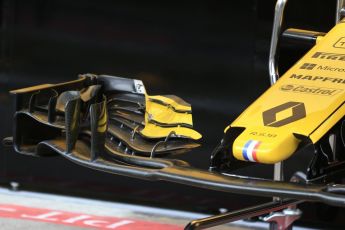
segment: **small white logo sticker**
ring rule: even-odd
[[[134,83],[135,89],[137,93],[144,94],[146,93],[146,90],[144,85],[142,81],[140,80],[136,80],[135,78]]]

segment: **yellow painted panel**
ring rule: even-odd
[[[345,113],[344,103],[345,99],[345,23],[338,23],[326,36],[318,40],[317,44],[302,58],[278,80],[276,84],[271,87],[241,114],[226,130],[226,131],[232,127],[244,127],[245,131],[237,137],[233,145],[233,153],[235,157],[240,160],[244,160],[255,161],[263,163],[275,163],[286,159],[294,153],[299,142],[293,134],[298,134],[308,137],[315,143],[335,124],[344,117]]]

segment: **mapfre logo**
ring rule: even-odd
[[[292,74],[290,77],[290,79],[300,80],[307,81],[311,81],[326,82],[330,82],[338,84],[345,84],[345,79],[343,78],[330,77],[318,76],[307,75],[299,74]]]
[[[324,96],[332,96],[337,94],[343,91],[342,89],[337,89],[321,87],[309,86],[305,85],[289,84],[285,84],[287,85],[282,85],[280,88],[280,90],[286,92],[301,93],[317,95]]]

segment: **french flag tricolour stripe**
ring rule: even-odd
[[[244,146],[243,151],[242,149],[243,158],[248,161],[257,162],[258,162],[257,156],[256,152],[261,142],[254,140],[249,140]]]

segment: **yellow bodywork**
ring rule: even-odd
[[[151,101],[149,96],[149,98],[146,102],[146,112],[148,122],[152,121],[163,124],[185,124],[189,126],[193,126],[192,117],[191,111],[181,112],[177,112],[170,106],[168,106]]]
[[[192,129],[187,127],[183,127],[182,124],[186,125],[193,126],[191,110],[190,106],[179,104],[180,99],[176,97],[176,100],[167,97],[161,96],[152,96],[146,95],[145,98],[146,105],[145,118],[145,127],[139,132],[144,136],[148,138],[163,138],[168,136],[172,133],[178,136],[192,139],[197,140],[203,137],[198,132]],[[163,127],[157,123],[168,125],[171,127]],[[158,102],[157,100],[161,100]]]
[[[345,114],[345,21],[337,25],[321,39],[317,39],[317,44],[289,70],[270,88],[242,113],[231,125],[226,128],[226,132],[236,127],[246,128],[234,141],[232,150],[233,154],[236,159],[270,164],[282,161],[290,157],[298,147],[300,139],[296,137],[300,135],[308,137],[314,144],[331,129]]]
[[[199,139],[203,136],[196,131],[192,129],[184,127],[179,126],[173,127],[162,127],[151,123],[147,123],[143,129],[140,132],[142,135],[148,138],[164,138],[168,136],[173,132],[176,136],[197,140]]]
[[[173,110],[181,112],[186,112],[191,113],[191,106],[180,98],[176,96],[167,96],[157,95],[155,96],[149,96],[149,101],[153,102],[160,103],[167,106],[172,107]]]

